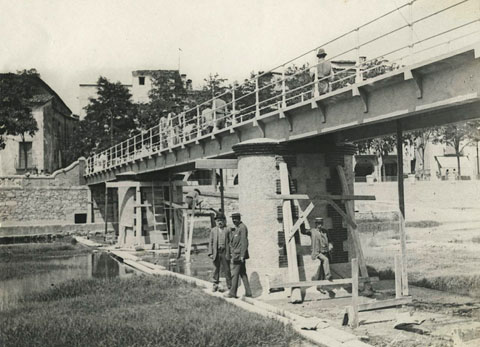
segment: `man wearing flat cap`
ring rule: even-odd
[[[313,260],[320,259],[320,264],[318,269],[312,280],[319,280],[323,279],[332,280],[332,276],[330,270],[330,265],[329,254],[333,246],[328,240],[327,231],[323,226],[323,218],[319,217],[315,219],[315,228],[311,229],[305,233],[311,235],[312,241],[312,253],[311,255]]]
[[[216,226],[211,229],[208,251],[208,255],[213,261],[215,269],[213,275],[213,293],[218,290],[220,275],[220,270],[222,269],[225,276],[228,289],[232,287],[231,273],[230,268],[230,232],[226,226],[226,217],[222,214],[217,214],[215,218]]]
[[[249,258],[248,247],[248,230],[244,223],[242,222],[240,213],[232,213],[232,221],[235,226],[230,237],[230,247],[232,263],[232,286],[229,293],[225,296],[231,298],[236,298],[236,295],[240,279],[241,277],[245,290],[245,297],[251,297],[252,295],[247,274],[245,261]]]
[[[329,87],[334,78],[334,72],[331,65],[330,61],[326,61],[325,58],[327,54],[323,48],[319,48],[316,55],[318,59],[316,65],[311,73],[312,80],[315,81],[315,73],[317,74],[318,88],[320,95],[329,92]]]

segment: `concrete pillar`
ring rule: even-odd
[[[283,228],[281,223],[278,219],[277,207],[282,205],[280,200],[268,199],[267,194],[276,194],[276,182],[280,177],[276,165],[276,155],[281,154],[283,148],[277,141],[268,139],[253,139],[238,144],[232,147],[238,157],[239,203],[239,211],[242,215],[242,219],[249,231],[249,251],[250,259],[247,263],[247,269],[252,289],[256,292],[260,291],[265,292],[269,285],[268,281],[282,280],[287,275],[287,267],[279,268],[279,250],[278,241],[279,233]]]
[[[287,147],[271,139],[254,139],[237,144],[233,148],[238,158],[239,196],[239,210],[249,230],[249,247],[250,259],[247,263],[247,269],[253,286],[259,287],[264,291],[268,286],[268,282],[277,283],[288,281],[288,266],[281,210],[282,200],[269,199],[268,195],[279,193],[277,187],[280,176],[276,163],[279,156],[286,162],[289,170],[291,193],[308,194],[311,200],[299,200],[297,206],[293,208],[293,217],[295,222],[298,216],[298,209],[305,210],[311,201],[315,207],[309,217],[309,225],[314,226],[314,217],[323,217],[329,233],[329,237],[334,246],[332,266],[334,277],[350,277],[350,259],[351,243],[348,238],[346,226],[340,215],[323,200],[315,197],[321,194],[342,194],[341,187],[336,167],[340,165],[344,168],[351,193],[353,194],[354,173],[353,168],[353,156],[356,146],[348,145],[311,145],[299,147]],[[309,235],[297,233],[295,237],[300,280],[310,280],[317,270],[318,261],[311,261],[311,240]],[[336,202],[343,208],[341,201]]]

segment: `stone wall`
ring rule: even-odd
[[[89,202],[89,188],[84,183],[82,174],[85,160],[83,158],[64,169],[59,170],[50,176],[16,176],[0,177],[0,222],[2,227],[13,226],[75,224],[75,214],[88,214]]]

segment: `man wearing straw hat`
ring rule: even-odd
[[[315,81],[315,74],[317,74],[318,85],[319,95],[324,94],[330,91],[330,82],[333,81],[334,73],[330,61],[324,60],[327,54],[323,48],[319,48],[316,55],[318,59],[317,64],[312,72],[311,76],[313,81]]]

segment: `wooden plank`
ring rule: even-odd
[[[199,160],[195,160],[195,168],[198,169],[237,169],[238,165],[238,160],[236,159],[197,159]]]
[[[393,299],[382,300],[369,303],[365,303],[361,304],[358,305],[358,311],[360,312],[372,310],[381,309],[398,306],[408,304],[412,302],[412,297],[408,296],[410,297],[405,297]]]
[[[288,240],[287,243],[288,274],[290,282],[299,282],[299,272],[298,268],[296,247],[295,238]],[[293,220],[291,206],[291,201],[287,200],[284,200],[282,208],[283,214],[284,235],[289,235],[293,225]],[[290,188],[287,164],[284,162],[280,162],[279,165],[281,189],[281,194],[290,194]],[[300,288],[292,288],[290,295],[290,302],[294,303],[298,302],[302,302],[302,297]]]
[[[306,211],[301,212],[299,217],[295,224],[293,226],[290,232],[288,239],[289,242],[290,240],[300,228],[300,226],[304,223],[308,216],[314,208],[314,207],[313,203],[310,203],[305,210]]]
[[[361,243],[357,228],[347,223],[347,228],[353,241],[356,253],[356,257],[358,258],[358,262],[360,267],[361,277],[368,277],[368,273]],[[350,193],[343,166],[337,166],[337,170],[340,180],[342,187],[342,193],[348,195]],[[346,201],[345,204],[348,216],[354,221],[355,217],[355,213],[354,208],[353,201]]]
[[[142,238],[142,212],[141,208],[135,208],[135,212],[136,226],[135,224],[136,238],[137,244],[141,244]],[[136,200],[137,202],[141,202],[141,191],[140,186],[136,186]]]
[[[395,291],[396,297],[397,299],[402,297],[402,277],[401,260],[400,255],[396,254],[394,258],[395,274]]]
[[[281,200],[285,199],[298,200],[311,200],[316,199],[321,200],[325,200],[329,199],[334,200],[376,200],[376,197],[372,195],[334,195],[320,194],[316,195],[311,198],[306,194],[267,194],[267,199],[277,199]]]
[[[151,187],[152,183],[150,182],[134,181],[120,181],[118,182],[107,182],[107,187],[109,188],[130,187]],[[169,186],[169,182],[155,182],[153,185],[155,187],[162,187]],[[172,185],[177,186],[186,186],[188,182],[178,181],[172,181]]]
[[[358,298],[359,280],[358,265],[358,261],[356,257],[351,260],[352,274],[352,315],[350,323],[352,328],[357,328],[359,324],[359,320],[358,315],[359,311],[358,304]]]
[[[401,243],[401,258],[402,280],[402,296],[409,296],[408,279],[407,265],[406,250],[406,238],[405,225],[405,221],[402,214],[400,210],[398,213],[399,217],[400,245]]]
[[[304,281],[273,284],[271,282],[270,287],[273,288],[281,288],[300,287],[304,287],[306,288],[314,286],[334,286],[350,284],[352,283],[352,279],[348,278],[343,279],[337,279],[330,281],[326,280],[308,281]],[[370,283],[379,281],[378,277],[359,277],[358,282],[361,283]]]
[[[191,260],[191,252],[193,239],[193,235],[195,218],[195,208],[197,201],[196,197],[195,199],[194,197],[192,204],[193,207],[191,213],[187,213],[187,218],[190,217],[190,225],[188,237],[188,243],[186,249],[185,258],[186,262],[190,262]]]

